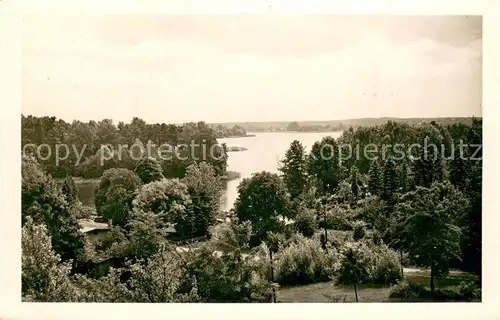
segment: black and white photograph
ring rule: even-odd
[[[20,190],[21,302],[127,303],[362,303],[457,302],[478,303],[482,301],[483,135],[483,16],[477,15],[269,14],[186,15],[160,14],[26,14],[22,19],[21,169]]]

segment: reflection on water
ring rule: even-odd
[[[223,210],[228,210],[232,208],[237,196],[237,187],[243,178],[250,177],[252,173],[263,171],[267,171],[277,173],[280,161],[293,140],[299,140],[308,152],[316,141],[320,141],[324,136],[332,136],[336,138],[340,136],[341,132],[290,133],[288,132],[277,132],[275,133],[255,133],[255,137],[231,138],[218,139],[219,143],[225,143],[229,146],[236,146],[248,149],[247,151],[229,153],[228,164],[227,170],[241,173],[241,177],[227,182],[225,195],[221,201]]]
[[[78,198],[84,205],[93,207],[95,206],[94,199],[94,190],[98,183],[92,183],[81,183],[77,184],[78,190],[79,190],[78,194]]]
[[[237,196],[237,188],[242,179],[250,177],[252,173],[263,171],[267,171],[277,173],[280,161],[293,140],[299,140],[305,146],[306,150],[310,150],[314,142],[321,140],[324,136],[332,136],[336,138],[340,136],[341,132],[293,133],[275,133],[255,133],[255,137],[233,138],[228,138],[218,139],[219,143],[225,143],[229,146],[245,147],[248,151],[230,152],[229,154],[227,170],[241,173],[241,178],[225,182],[225,192],[221,199],[221,209],[226,211],[232,208]],[[78,184],[79,192],[78,196],[84,205],[94,206],[94,189],[97,183],[84,183]]]

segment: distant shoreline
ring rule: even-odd
[[[235,138],[242,138],[251,137],[255,137],[255,134],[248,134],[243,136],[235,135],[228,136],[222,137],[218,137],[217,139]]]

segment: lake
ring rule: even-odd
[[[315,142],[320,140],[326,136],[332,136],[336,138],[340,136],[342,132],[338,131],[336,132],[315,132],[311,133],[291,132],[250,133],[256,135],[252,137],[232,138],[224,138],[218,139],[219,143],[226,143],[228,147],[244,147],[246,151],[229,152],[228,165],[227,171],[233,171],[241,173],[241,177],[227,182],[225,188],[225,192],[221,200],[221,209],[226,211],[232,208],[237,196],[237,187],[244,178],[250,177],[252,173],[263,171],[267,171],[277,173],[280,161],[293,140],[299,140],[308,151]],[[93,193],[96,183],[83,183],[78,185],[80,201],[86,205],[93,206],[94,202]]]

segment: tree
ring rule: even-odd
[[[133,302],[161,303],[176,302],[193,302],[199,300],[197,289],[196,282],[192,283],[190,292],[185,294],[180,292],[183,281],[193,280],[193,278],[186,275],[185,265],[181,257],[174,250],[162,246],[160,251],[149,257],[141,263],[137,262],[130,267],[131,277],[128,283],[131,289]]]
[[[78,188],[75,183],[71,176],[68,175],[64,180],[62,187],[62,191],[65,196],[66,196],[66,201],[70,204],[76,201],[77,201],[78,189]]]
[[[45,225],[36,225],[31,217],[27,217],[26,222],[22,229],[22,288],[23,300],[46,302],[75,301],[76,293],[76,289],[72,284],[69,276],[71,269],[71,264],[69,261],[65,262],[61,262],[61,258],[52,249],[51,240]]]
[[[95,190],[95,205],[98,214],[109,220],[116,225],[125,225],[127,221],[132,208],[132,202],[136,196],[137,190],[142,183],[138,176],[133,171],[122,168],[113,168],[105,171],[102,176],[98,185]]]
[[[382,170],[379,163],[377,159],[373,161],[372,161],[368,174],[369,175],[368,188],[371,195],[376,195],[381,196],[383,193],[384,188],[383,179],[383,175]]]
[[[154,181],[160,180],[164,178],[162,168],[160,163],[155,158],[149,157],[147,158],[142,158],[138,160],[134,171],[144,184]]]
[[[133,201],[133,206],[135,211],[141,211],[153,213],[162,221],[164,228],[170,223],[186,223],[186,216],[189,216],[189,211],[192,205],[192,201],[189,195],[187,185],[178,179],[162,179],[162,180],[152,182],[143,186]]]
[[[245,221],[240,223],[236,217],[231,219],[229,223],[220,224],[215,227],[214,234],[214,242],[227,248],[231,250],[239,250],[248,249],[249,243],[251,239],[252,231],[252,226],[250,221]]]
[[[285,157],[282,161],[282,165],[279,169],[283,174],[283,178],[284,182],[287,187],[290,194],[292,200],[301,194],[305,189],[307,181],[307,177],[305,156],[306,156],[304,147],[298,140],[294,140],[291,144],[289,148],[286,152]]]
[[[369,272],[367,268],[368,264],[364,262],[367,258],[363,257],[364,252],[358,243],[346,243],[345,247],[343,250],[343,257],[340,265],[339,274],[337,280],[339,283],[348,284],[352,284],[354,288],[356,302],[358,302],[357,286],[363,279],[367,279],[369,276]]]
[[[387,220],[384,214],[386,210],[386,203],[377,196],[368,196],[358,202],[358,206],[356,209],[356,214],[358,218],[366,222],[371,228],[376,229],[383,232],[387,225]]]
[[[465,190],[467,182],[468,162],[465,158],[466,154],[463,152],[462,156],[460,153],[460,148],[457,146],[454,151],[452,159],[450,161],[450,182],[458,188],[463,191]]]
[[[271,281],[273,284],[274,282],[274,267],[273,254],[276,254],[279,250],[279,246],[282,241],[282,240],[279,234],[270,231],[267,234],[266,244],[269,252]],[[273,297],[273,302],[276,303],[276,294],[274,286],[272,289]]]
[[[290,204],[285,185],[281,180],[278,175],[263,171],[259,173],[254,173],[251,178],[247,178],[242,181],[238,187],[238,196],[235,205],[235,211],[236,215],[240,221],[251,221],[253,230],[261,240],[265,239],[268,231],[278,231],[283,228],[284,224],[280,217],[285,217],[290,215]]]
[[[223,190],[221,181],[216,175],[215,171],[211,165],[205,162],[202,162],[198,164],[193,164],[187,168],[186,176],[183,180],[187,187],[192,203],[189,214],[193,217],[195,231],[191,236],[199,236],[208,234],[208,228],[215,223],[220,207],[220,200]]]
[[[312,237],[316,231],[317,227],[317,220],[315,210],[307,208],[302,208],[295,219],[294,225],[296,230],[300,233],[306,237]]]
[[[383,200],[387,201],[392,203],[392,201],[398,188],[399,183],[398,179],[398,175],[394,161],[392,159],[388,159],[384,164],[383,177],[383,191],[382,196]]]
[[[402,203],[397,205],[402,240],[401,241],[404,246],[417,263],[431,269],[430,282],[431,291],[435,289],[434,278],[447,273],[451,260],[460,257],[460,243],[462,232],[459,223],[467,212],[469,205],[468,199],[464,195],[448,182],[444,183],[432,183],[430,188],[417,187],[416,191],[409,193],[402,197]]]
[[[137,210],[131,214],[131,216],[126,226],[126,234],[127,240],[121,247],[123,251],[115,253],[122,258],[130,258],[134,261],[136,261],[149,258],[159,251],[161,247],[166,241],[167,234],[164,225],[160,219],[160,217],[151,212],[146,212]]]
[[[446,164],[440,155],[437,149],[426,147],[428,149],[422,148],[418,156],[413,163],[413,168],[415,181],[415,185],[419,186],[428,187],[435,181],[444,181],[447,177]]]
[[[340,165],[338,155],[338,145],[336,141],[333,137],[325,137],[319,142],[314,143],[311,151],[308,157],[307,170],[308,168],[308,175],[316,180],[322,193],[334,194],[340,180]]]
[[[350,170],[350,185],[352,193],[355,199],[360,195],[359,184],[359,172],[356,166],[352,166]]]
[[[404,193],[409,190],[408,175],[408,169],[406,161],[404,161],[402,165],[401,170],[400,181],[399,179],[400,184],[399,184],[401,192]]]
[[[61,256],[62,260],[72,260],[76,263],[83,257],[84,249],[84,237],[79,231],[79,225],[77,219],[72,213],[64,195],[59,185],[49,176],[42,169],[36,159],[30,156],[22,156],[22,218],[23,226],[29,216],[37,224],[45,224],[50,235],[53,248],[55,252]]]
[[[301,128],[297,121],[296,123],[294,120],[294,122],[290,122],[287,126],[287,130],[290,131],[300,131],[301,129]]]

